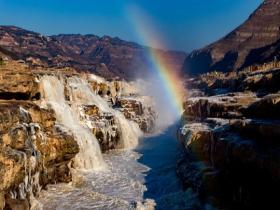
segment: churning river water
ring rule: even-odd
[[[77,172],[78,176],[83,181],[79,182],[79,178],[75,178],[75,183],[51,185],[48,190],[41,193],[39,200],[43,205],[43,210],[62,210],[66,209],[70,210],[83,209],[113,210],[138,209],[151,209],[156,203],[156,209],[176,209],[176,205],[182,205],[182,201],[177,199],[183,197],[182,193],[181,185],[176,175],[176,163],[180,157],[181,153],[180,147],[176,139],[176,126],[172,126],[159,134],[147,137],[141,139],[138,147],[134,150],[111,151],[103,155],[105,161],[107,165],[107,169],[103,171],[81,171]]]

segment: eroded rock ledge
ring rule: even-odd
[[[65,182],[71,181],[71,176],[68,165],[74,157],[79,151],[78,145],[72,136],[65,132],[55,125],[55,117],[53,112],[42,109],[33,103],[21,101],[20,102],[14,101],[0,101],[1,140],[0,145],[0,161],[1,167],[0,174],[0,188],[2,200],[1,207],[8,209],[28,209],[32,198],[38,194],[43,186],[43,189],[48,183]]]
[[[44,91],[40,83],[40,79],[46,75],[50,75],[59,78],[65,86],[64,91],[65,102],[71,106],[76,105],[80,123],[90,129],[98,141],[103,152],[113,149],[119,149],[125,146],[122,140],[123,131],[120,127],[120,123],[113,112],[105,112],[103,107],[98,104],[90,104],[83,100],[83,93],[77,92],[79,89],[72,81],[80,80],[85,81],[88,86],[94,94],[100,98],[110,109],[122,112],[126,118],[137,123],[143,132],[148,132],[152,131],[156,117],[155,112],[150,104],[143,104],[142,98],[138,100],[139,95],[134,91],[132,91],[132,85],[122,81],[115,81],[109,82],[102,78],[86,74],[79,74],[72,69],[31,69],[26,65],[11,61],[0,67],[0,189],[0,209],[30,209],[31,205],[35,206],[41,205],[35,201],[41,189],[46,188],[48,184],[54,184],[58,182],[70,182],[72,177],[70,168],[74,167],[73,161],[80,149],[73,133],[57,121],[57,117],[53,109],[48,105],[44,103]]]
[[[195,97],[191,97],[185,102],[181,128],[177,134],[186,151],[186,156],[178,163],[177,172],[181,178],[186,189],[191,188],[198,194],[203,203],[210,203],[218,209],[274,209],[278,204],[278,199],[280,183],[280,145],[279,141],[280,135],[280,120],[279,116],[280,95],[274,82],[274,76],[279,74],[279,69],[269,71],[273,73],[269,78],[265,76],[268,72],[260,71],[247,77],[243,75],[242,79],[236,79],[236,83],[231,81],[232,76],[218,73],[201,76],[200,79],[193,80],[191,86],[196,88]],[[256,92],[235,92],[242,89]],[[268,79],[260,79],[264,77]],[[223,94],[219,94],[222,90]]]

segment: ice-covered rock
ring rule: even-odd
[[[59,69],[46,69],[42,68],[32,69],[23,64],[19,65],[15,62],[7,63],[4,69],[1,69],[0,78],[1,87],[0,92],[0,163],[1,167],[0,174],[0,208],[23,209],[33,209],[40,208],[40,204],[36,200],[40,190],[50,184],[54,184],[58,182],[71,182],[73,169],[86,169],[103,168],[102,153],[112,149],[129,149],[137,146],[139,138],[143,134],[141,129],[145,132],[151,131],[154,125],[155,113],[151,105],[146,105],[133,84],[122,81],[109,81],[94,75],[84,73],[80,74],[69,68]],[[124,105],[134,117],[128,117],[118,102],[128,96],[134,105],[128,107]]]

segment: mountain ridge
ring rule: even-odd
[[[248,57],[253,50],[260,49],[273,44],[280,40],[280,0],[265,0],[249,17],[245,22],[225,36],[217,41],[201,49],[193,51],[184,61],[183,70],[190,74],[198,74],[216,70],[226,72],[233,70],[237,70],[254,64],[258,61],[252,57]],[[263,58],[263,60],[273,60],[268,56]]]
[[[14,26],[0,26],[0,55],[10,57],[13,59],[21,59],[36,65],[41,65],[47,67],[64,67],[69,66],[81,71],[88,71],[110,79],[117,77],[123,79],[131,80],[136,78],[148,76],[150,74],[149,47],[138,44],[134,42],[129,42],[116,37],[104,36],[100,37],[93,34],[62,34],[50,36],[44,36],[36,32],[30,31]],[[186,52],[162,50],[157,49],[160,55],[165,59],[172,69],[177,72],[181,70],[181,66],[186,56]]]

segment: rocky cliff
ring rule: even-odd
[[[109,81],[92,74],[79,74],[73,69],[38,68],[34,69],[27,65],[12,61],[6,61],[0,65],[0,119],[1,123],[0,130],[0,209],[27,209],[41,207],[36,198],[42,189],[46,188],[48,184],[54,184],[58,182],[71,182],[72,174],[78,169],[89,169],[101,167],[103,162],[101,153],[113,149],[131,148],[137,145],[138,138],[142,132],[148,132],[152,131],[156,118],[156,114],[152,106],[143,103],[143,96],[138,95],[132,84],[121,81]]]
[[[47,67],[73,67],[81,71],[88,71],[102,76],[109,79],[118,77],[130,80],[134,78],[145,77],[149,72],[150,61],[149,60],[149,48],[132,42],[124,41],[118,38],[114,38],[107,36],[100,37],[93,35],[70,35],[44,36],[38,33],[11,26],[0,26],[0,55],[9,57],[16,60],[20,59],[37,66],[39,65]],[[184,52],[178,52],[158,50],[159,53],[174,71],[180,71],[183,62],[186,56]]]
[[[256,63],[272,61],[279,58],[277,53],[279,49],[278,44],[280,37],[280,0],[265,0],[254,13],[250,16],[246,22],[220,40],[202,49],[192,52],[185,60],[183,68],[188,74],[197,74],[217,70],[226,72],[234,70],[238,70],[241,68],[249,66]]]
[[[279,155],[280,150],[279,137],[280,120],[279,92],[280,88],[278,84],[280,69],[271,64],[271,68],[256,70],[248,70],[237,73],[230,73],[226,74],[217,72],[204,74],[197,78],[189,81],[190,95],[184,105],[184,111],[181,128],[177,135],[185,149],[186,155],[178,164],[177,173],[181,178],[186,189],[192,188],[199,196],[203,203],[209,203],[219,209],[274,209],[278,204],[278,198],[280,182],[279,166],[280,162]]]

